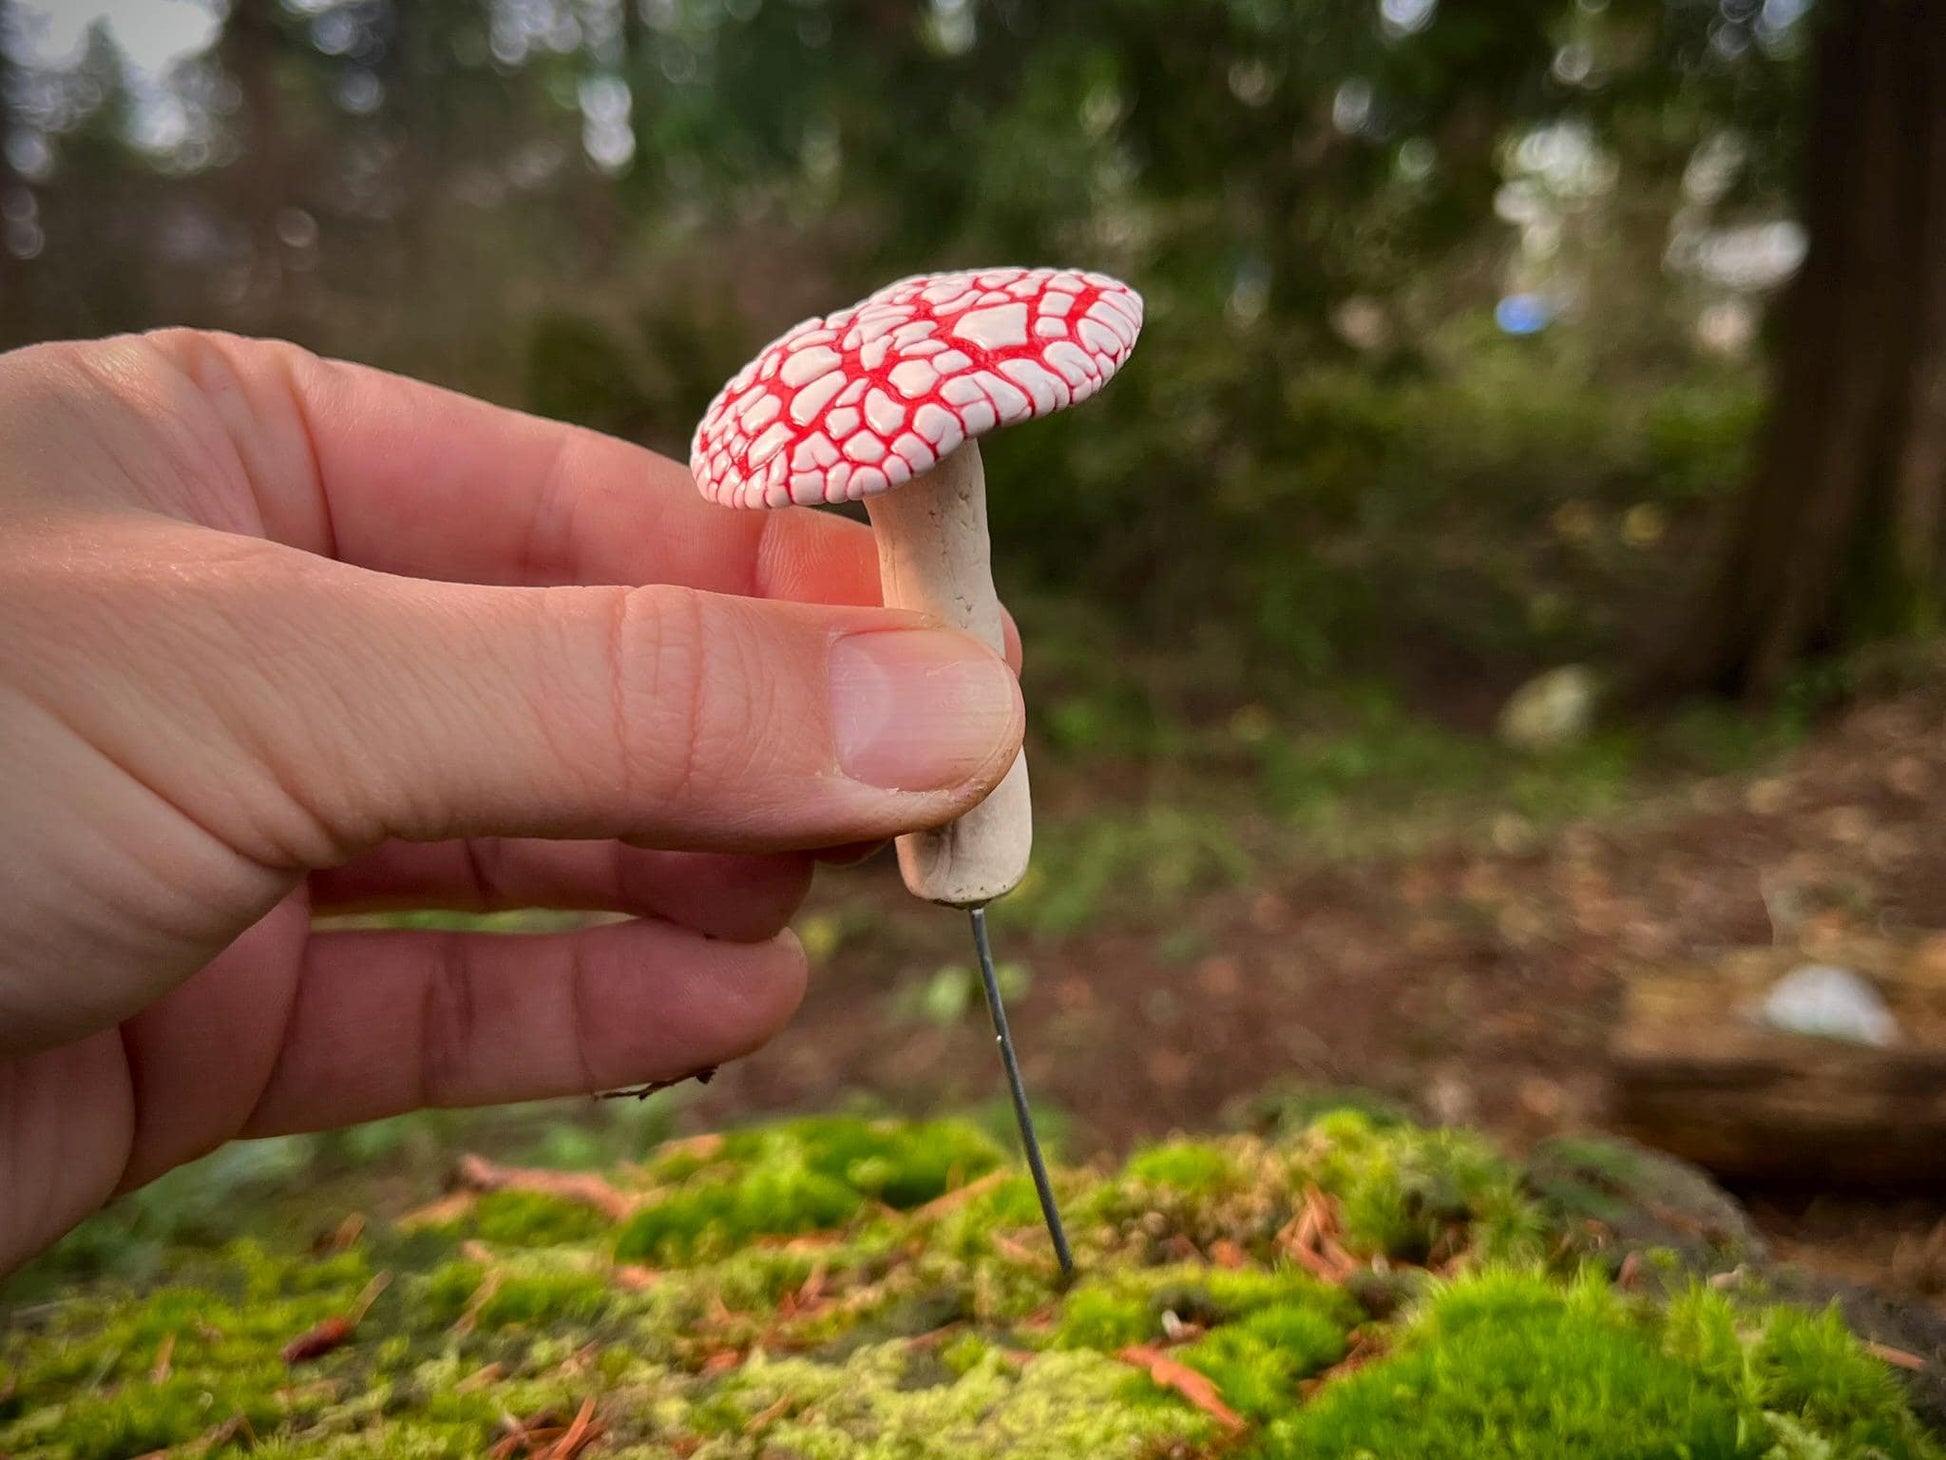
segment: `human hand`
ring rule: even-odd
[[[879,607],[874,551],[863,525],[803,510],[741,514],[705,504],[677,465],[625,444],[274,343],[174,331],[147,337],[37,347],[0,358],[0,1186],[0,1272],[39,1249],[111,1197],[232,1138],[323,1128],[429,1106],[479,1105],[672,1078],[744,1053],[774,1034],[800,1000],[804,960],[785,925],[809,884],[812,848],[873,841],[956,817],[997,783],[1018,751],[1024,717],[1012,672],[977,642]],[[633,920],[555,936],[312,930],[314,914],[425,905],[479,909],[542,905],[630,913]]]

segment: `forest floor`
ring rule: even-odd
[[[1885,933],[1946,928],[1946,686],[1936,685],[1857,705],[1785,754],[1738,773],[1663,784],[1598,817],[1453,835],[1397,855],[1305,859],[1175,899],[1111,895],[1081,928],[1056,935],[995,913],[1001,957],[1015,961],[1013,1020],[1031,1092],[1049,1105],[1070,1156],[1113,1152],[1172,1130],[1210,1129],[1268,1090],[1365,1089],[1390,1097],[1424,1119],[1481,1126],[1517,1152],[1545,1135],[1602,1128],[1610,1083],[1610,1045],[1627,970],[1849,928]],[[772,1047],[722,1073],[686,1112],[703,1127],[762,1111],[826,1109],[862,1092],[902,1112],[961,1109],[996,1099],[998,1070],[968,970],[965,926],[951,913],[911,906],[886,856],[861,869],[825,875],[802,927],[817,967],[803,1013]],[[1754,1209],[1784,1258],[1928,1299],[1946,1287],[1946,1204],[1929,1199],[1752,1197]]]
[[[1147,809],[1128,770],[1037,758],[1038,880],[992,910],[1013,1025],[1044,1132],[1066,1160],[1108,1163],[1155,1137],[1249,1126],[1255,1104],[1282,1097],[1319,1107],[1350,1091],[1390,1101],[1421,1121],[1477,1127],[1518,1158],[1544,1137],[1610,1129],[1611,1047],[1629,974],[1778,942],[1796,948],[1853,931],[1904,937],[1946,928],[1946,690],[1943,673],[1852,705],[1784,748],[1760,737],[1735,771],[1659,770],[1641,757],[1617,773],[1605,754],[1520,771],[1516,790],[1476,737],[1418,758],[1445,768],[1418,781],[1393,740],[1369,747],[1370,778],[1325,819],[1274,811],[1259,785],[1178,760],[1149,776]],[[910,1115],[975,1113],[996,1134],[1011,1124],[961,917],[913,902],[886,854],[855,869],[827,869],[797,925],[815,970],[802,1013],[771,1045],[715,1077],[644,1101],[558,1101],[501,1112],[428,1112],[335,1135],[236,1144],[124,1200],[15,1285],[16,1295],[53,1291],[106,1265],[138,1273],[163,1243],[215,1245],[240,1231],[282,1231],[308,1242],[319,1210],[360,1211],[378,1220],[434,1198],[468,1149],[527,1164],[605,1169],[666,1137],[792,1114],[884,1110]],[[1946,1193],[1740,1192],[1779,1259],[1946,1313]],[[490,921],[516,931],[540,920],[510,914]]]

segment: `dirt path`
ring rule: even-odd
[[[1604,824],[1574,824],[1521,848],[1448,847],[1410,858],[1320,867],[1193,902],[1167,937],[1102,929],[1056,941],[1005,930],[1005,953],[1031,965],[1034,982],[1012,1013],[1032,1090],[1074,1116],[1069,1148],[1082,1155],[1182,1127],[1209,1127],[1237,1103],[1276,1085],[1351,1086],[1382,1091],[1434,1120],[1477,1122],[1517,1148],[1544,1134],[1601,1126],[1607,1081],[1606,1039],[1618,1011],[1621,973],[1632,962],[1694,957],[1809,930],[1946,928],[1946,687],[1855,708],[1815,740],[1756,775],[1683,786]],[[998,1095],[997,1073],[977,1006],[945,1028],[908,1013],[912,983],[966,957],[960,921],[906,900],[888,864],[828,882],[820,905],[865,907],[871,927],[820,968],[797,1026],[762,1054],[726,1071],[695,1110],[706,1121],[748,1111],[829,1105],[860,1089],[907,1111],[982,1102]],[[1809,1215],[1772,1207],[1771,1227],[1806,1256],[1857,1249],[1874,1271],[1890,1272],[1893,1241],[1860,1240],[1860,1227],[1882,1222],[1910,1247],[1926,1241],[1946,1207],[1860,1208],[1841,1221],[1830,1205]]]

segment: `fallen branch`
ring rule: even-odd
[[[754,1415],[745,1423],[742,1433],[746,1436],[752,1436],[766,1429],[789,1410],[794,1402],[793,1395],[785,1394],[763,1410]]]
[[[1178,1394],[1233,1434],[1240,1433],[1246,1428],[1245,1421],[1224,1402],[1215,1382],[1154,1346],[1138,1345],[1122,1349],[1117,1356],[1122,1361],[1144,1368],[1153,1383]]]
[[[472,1191],[457,1191],[397,1217],[393,1225],[398,1230],[405,1231],[449,1225],[470,1214],[477,1204],[479,1193]]]
[[[334,1316],[325,1319],[291,1340],[281,1351],[282,1362],[292,1367],[324,1356],[347,1343],[355,1333],[355,1326],[344,1316]]]
[[[1213,1264],[1227,1269],[1238,1270],[1246,1268],[1251,1265],[1249,1256],[1240,1245],[1228,1238],[1219,1238],[1210,1245],[1209,1252],[1209,1259]]]
[[[285,1345],[280,1356],[288,1367],[324,1356],[348,1342],[376,1299],[390,1283],[392,1275],[388,1272],[375,1275],[365,1286],[349,1312],[326,1318]]]
[[[1331,1382],[1356,1372],[1382,1357],[1386,1351],[1383,1340],[1368,1331],[1362,1330],[1355,1334],[1346,1355],[1336,1364],[1299,1384],[1299,1393],[1307,1399]]]
[[[1861,1346],[1870,1354],[1888,1364],[1912,1371],[1919,1371],[1925,1369],[1925,1359],[1919,1355],[1870,1340],[1861,1340]]]
[[[545,1195],[593,1207],[614,1222],[632,1215],[639,1204],[638,1198],[616,1188],[603,1179],[591,1174],[502,1166],[474,1153],[462,1157],[455,1172],[461,1185],[478,1192],[515,1191]]]
[[[700,1085],[707,1085],[717,1073],[717,1067],[712,1066],[666,1080],[649,1082],[642,1086],[599,1093],[597,1099],[617,1099],[630,1098],[644,1100],[655,1094],[693,1080]]]
[[[333,1231],[321,1237],[314,1247],[315,1255],[326,1256],[343,1252],[355,1245],[363,1235],[366,1225],[366,1219],[362,1213],[352,1212],[345,1217]]]
[[[497,1362],[490,1362],[460,1379],[454,1386],[453,1392],[461,1394],[470,1393],[486,1388],[498,1382],[505,1374],[504,1366]]]
[[[701,1161],[713,1159],[722,1150],[726,1138],[719,1132],[711,1132],[666,1141],[655,1147],[653,1154],[658,1158],[685,1156]]]
[[[1337,1241],[1338,1219],[1332,1200],[1312,1185],[1303,1194],[1301,1209],[1273,1240],[1278,1251],[1327,1283],[1340,1284],[1360,1270],[1361,1264]]]
[[[1000,1185],[1011,1174],[1004,1170],[996,1170],[967,1184],[945,1193],[911,1212],[910,1217],[917,1220],[933,1220],[950,1212]]]
[[[595,1398],[591,1395],[585,1399],[575,1419],[566,1432],[546,1453],[545,1460],[570,1460],[602,1432],[602,1427],[595,1419]]]
[[[571,1460],[606,1429],[595,1417],[595,1399],[590,1395],[583,1403],[574,1420],[563,1426],[553,1410],[545,1410],[524,1420],[505,1419],[506,1435],[488,1452],[496,1460],[509,1460],[523,1453],[532,1460]]]
[[[1017,1238],[1006,1233],[995,1231],[989,1235],[990,1245],[1004,1256],[1019,1264],[1041,1270],[1051,1269],[1056,1265],[1051,1251],[1044,1254],[1030,1248]]]
[[[472,1333],[478,1324],[480,1314],[502,1285],[503,1275],[499,1269],[489,1269],[485,1274],[481,1283],[471,1296],[461,1314],[448,1331],[454,1336],[463,1337]]]

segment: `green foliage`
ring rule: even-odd
[[[542,316],[532,324],[527,359],[526,397],[536,413],[573,422],[612,434],[628,436],[640,431],[648,406],[636,382],[639,372],[611,334],[597,322],[562,312]]]
[[[248,1241],[169,1255],[170,1284],[144,1290],[101,1281],[0,1325],[0,1371],[14,1380],[0,1411],[0,1452],[58,1460],[120,1460],[155,1448],[242,1445],[268,1457],[464,1457],[493,1448],[512,1420],[565,1422],[591,1397],[619,1452],[691,1454],[701,1460],[963,1460],[982,1455],[1148,1457],[1201,1451],[1223,1435],[1213,1416],[1149,1374],[1153,1349],[1206,1380],[1245,1424],[1236,1452],[1249,1457],[1435,1457],[1684,1455],[1700,1460],[1938,1460],[1885,1367],[1857,1345],[1836,1315],[1751,1307],[1700,1284],[1662,1299],[1617,1294],[1593,1273],[1564,1277],[1505,1233],[1508,1167],[1468,1138],[1340,1111],[1268,1142],[1174,1140],[1137,1154],[1115,1175],[1059,1171],[1083,1275],[1067,1290],[1053,1282],[1029,1182],[1013,1173],[915,1217],[893,1210],[997,1167],[997,1147],[972,1124],[812,1119],[658,1151],[619,1181],[644,1181],[697,1229],[666,1219],[654,1273],[616,1268],[606,1227],[515,1191],[480,1199],[467,1221],[406,1234],[373,1225],[356,1248],[323,1257]],[[1307,1201],[1342,1215],[1347,1241],[1389,1241],[1385,1262],[1331,1284],[1283,1260],[1272,1238]],[[340,1346],[286,1363],[285,1345],[375,1299]],[[1388,1272],[1408,1302],[1400,1317],[1357,1296]],[[1190,1235],[1227,1246],[1220,1263],[1183,1255]],[[1449,1278],[1409,1268],[1430,1236]],[[857,1220],[868,1191],[889,1202],[869,1223]],[[743,1198],[705,1214],[699,1193]],[[785,1244],[723,1233],[799,1234]]]
[[[985,1018],[985,996],[979,973],[970,965],[955,963],[938,968],[931,976],[901,988],[895,998],[896,1010],[904,1017],[943,1028],[954,1026],[970,1017]],[[994,968],[1003,999],[1011,1006],[1027,996],[1033,985],[1033,970],[1020,960],[1001,960]]]
[[[1253,861],[1221,818],[1155,806],[1134,815],[1114,814],[1047,828],[1038,837],[1035,862],[1024,882],[997,908],[997,915],[1047,937],[1076,931],[1106,908],[1137,918],[1176,906],[1190,893],[1240,883],[1253,869]]]
[[[251,47],[233,19],[208,54],[134,87],[105,29],[70,64],[9,48],[8,121],[37,162],[20,181],[35,286],[0,298],[3,343],[134,329],[167,319],[279,334],[682,452],[703,403],[753,349],[803,315],[840,306],[902,271],[977,260],[1068,260],[1125,273],[1151,300],[1143,350],[1100,402],[993,444],[993,529],[1007,585],[1113,608],[1117,642],[1224,661],[1226,711],[1245,693],[1299,703],[1321,678],[1612,653],[1664,576],[1654,551],[1617,547],[1610,526],[1634,505],[1672,508],[1680,529],[1736,480],[1758,391],[1754,372],[1705,358],[1687,328],[1720,291],[1664,265],[1669,235],[1783,212],[1808,23],[1713,14],[1707,5],[1515,0],[1429,7],[1408,25],[1379,7],[1249,0],[1088,0],[1048,8],[979,3],[894,10],[687,0],[515,26],[469,2],[375,3],[267,12]],[[1041,721],[1062,745],[1116,746],[1154,702],[1074,695]],[[1539,292],[1573,302],[1539,339],[1508,340],[1490,321],[1502,281],[1535,274]],[[1550,127],[1588,140],[1588,185],[1555,194],[1518,158]],[[186,248],[172,230],[186,206],[216,235],[266,253],[243,288],[220,250]],[[1595,505],[1603,541],[1564,549],[1546,527],[1557,507]],[[1735,137],[1737,156],[1711,199],[1683,190],[1684,169]],[[174,87],[181,144],[159,147],[140,120]],[[1495,201],[1552,204],[1524,251]],[[345,188],[288,192],[293,158]]]
[[[1753,388],[1727,389],[1683,382],[1663,389],[1651,402],[1644,425],[1645,444],[1659,495],[1667,500],[1718,500],[1726,485],[1742,478],[1763,405],[1762,393]]]

